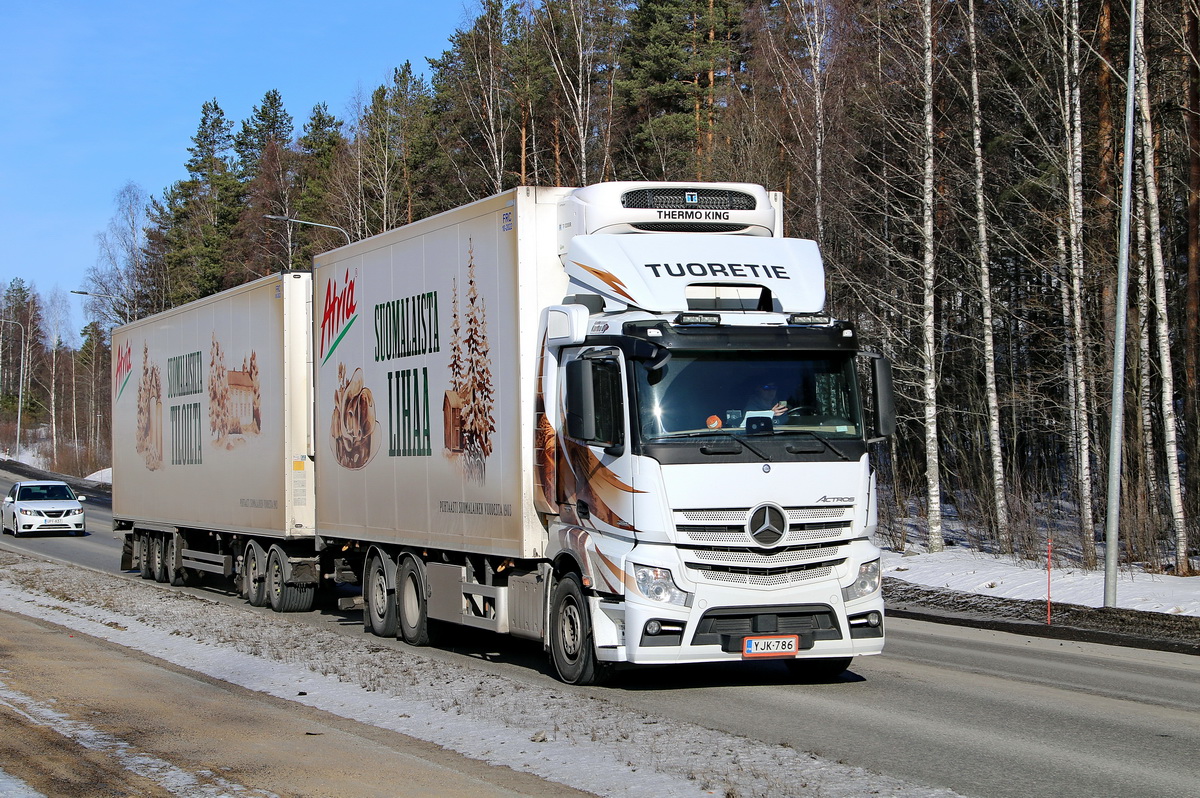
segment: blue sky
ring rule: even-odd
[[[449,36],[463,24],[474,0],[342,0],[338,2],[303,0],[85,0],[81,2],[15,0],[5,5],[0,62],[0,233],[5,254],[0,264],[0,281],[21,277],[47,296],[56,285],[65,291],[84,287],[84,274],[97,260],[96,236],[113,218],[115,194],[130,180],[154,196],[186,175],[184,166],[203,102],[214,98],[238,128],[269,89],[278,89],[299,132],[315,104],[324,101],[335,116],[346,119],[349,102],[359,90],[366,94],[389,79],[393,68],[408,60],[419,70],[445,50]],[[69,295],[77,331],[83,324],[82,297]]]

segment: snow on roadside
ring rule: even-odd
[[[148,654],[211,677],[438,744],[472,758],[526,772],[599,795],[668,798],[687,796],[843,796],[882,795],[921,798],[954,796],[950,790],[920,786],[782,746],[768,744],[634,710],[567,688],[540,687],[493,675],[480,682],[480,672],[470,666],[437,661],[412,650],[364,640],[361,646],[347,646],[345,637],[271,613],[258,613],[128,579],[39,561],[0,551],[0,609],[58,624]]]
[[[882,559],[883,575],[932,588],[945,588],[993,597],[1045,601],[1047,596],[1047,573],[1044,565],[991,554],[960,546],[951,546],[938,553],[926,553],[922,547],[910,546],[904,554],[885,548]],[[1122,567],[1118,573],[1116,606],[1129,609],[1200,617],[1200,577],[1178,577]],[[1056,567],[1050,571],[1049,595],[1053,603],[1069,603],[1092,607],[1104,606],[1104,570],[1089,571],[1076,567]]]

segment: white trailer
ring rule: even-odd
[[[826,316],[823,268],[814,242],[783,238],[778,196],[745,184],[611,183],[579,189],[521,187],[316,257],[310,304],[281,301],[308,275],[284,274],[176,311],[195,329],[177,343],[156,343],[175,329],[170,314],[120,329],[114,340],[170,358],[202,351],[209,305],[223,308],[243,292],[278,292],[285,319],[231,334],[245,349],[263,334],[293,348],[276,356],[284,368],[311,361],[311,371],[284,381],[259,379],[263,402],[310,414],[275,445],[263,421],[257,448],[241,443],[243,465],[275,487],[251,492],[236,471],[205,477],[223,464],[222,454],[150,468],[148,457],[114,456],[114,514],[144,575],[178,581],[190,568],[232,575],[252,602],[284,609],[307,609],[320,580],[361,583],[364,621],[375,633],[426,645],[432,619],[540,640],[565,682],[596,683],[616,665],[778,658],[805,672],[841,672],[854,656],[880,653],[884,637],[873,473],[867,444],[892,432],[890,368],[885,359],[861,352],[852,326]],[[163,511],[137,504],[147,491],[121,485],[155,479],[192,497]],[[114,435],[155,435],[139,394],[137,420],[116,426]],[[212,407],[200,403],[205,448],[220,440]],[[202,398],[224,395],[211,358]],[[296,328],[311,321],[309,337],[271,332]],[[230,503],[251,513],[220,515]]]
[[[248,574],[250,603],[290,610],[310,608],[318,581],[315,567],[315,478],[312,460],[311,274],[294,273],[266,278],[115,329],[112,337],[113,527],[127,537],[123,567],[137,566],[144,576],[181,585],[190,573]],[[268,572],[275,575],[275,590],[268,595]]]

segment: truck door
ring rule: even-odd
[[[562,456],[559,463],[558,494],[563,521],[632,542],[635,528],[632,459],[630,455],[626,365],[619,351],[611,348],[583,348],[565,354],[560,369],[560,381],[566,417]]]

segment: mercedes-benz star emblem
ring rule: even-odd
[[[762,547],[772,547],[785,537],[788,527],[788,521],[785,511],[777,505],[771,504],[764,504],[755,508],[750,514],[746,526],[748,534]]]

